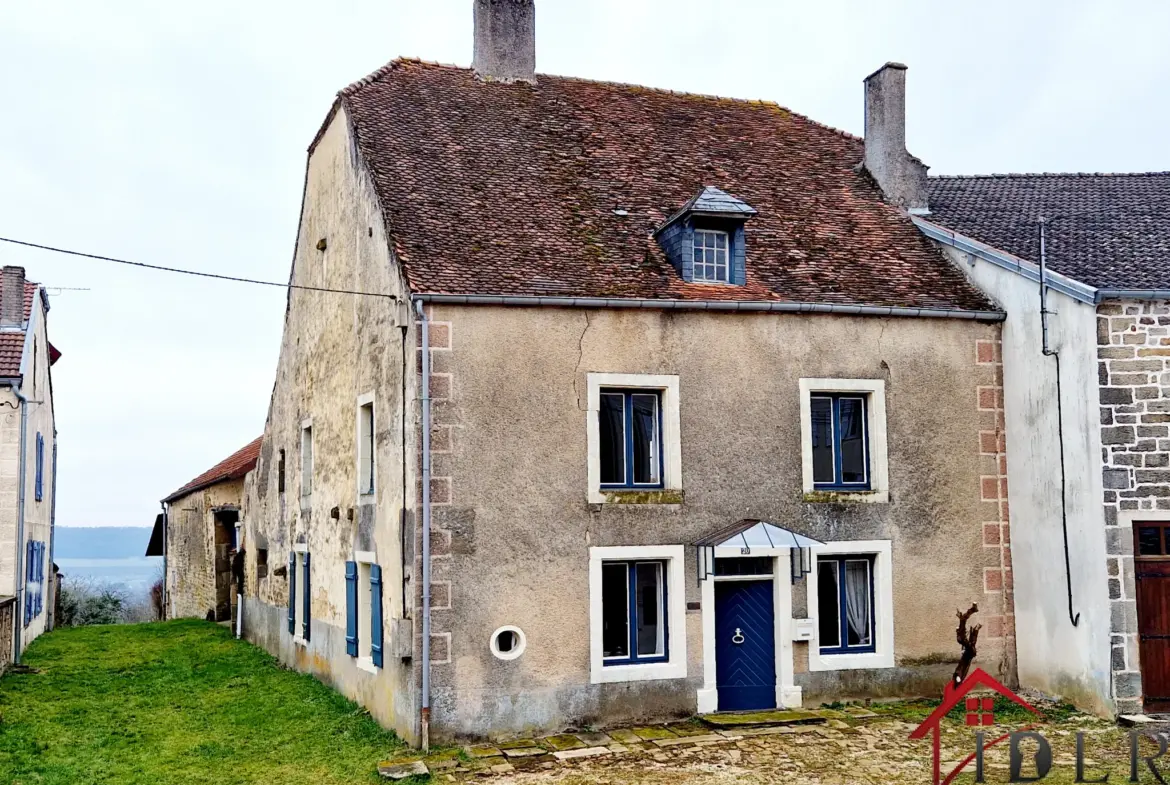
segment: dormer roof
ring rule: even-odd
[[[758,212],[745,202],[713,186],[706,186],[657,229],[656,233],[661,231],[673,223],[687,215],[696,215],[709,217],[746,220]]]

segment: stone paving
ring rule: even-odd
[[[858,707],[838,711],[824,710],[785,724],[714,728],[699,721],[571,733],[455,749],[424,759],[433,783],[554,781],[569,784],[592,782],[605,784],[681,782],[703,785],[726,782],[879,783],[921,783],[930,781],[930,742],[907,738],[916,725],[894,713],[874,712]],[[1087,735],[1088,766],[1108,767],[1114,780],[1124,780],[1127,738],[1113,724],[1080,714],[1040,728],[1053,742],[1055,767],[1047,782],[1073,782],[1075,734],[1080,729]],[[942,749],[944,773],[972,752],[973,729],[949,722],[944,731]],[[986,751],[988,782],[1008,781],[1007,751],[1002,746]],[[422,773],[416,763],[400,762],[383,768],[384,777],[404,777]],[[989,739],[1014,728],[986,727]],[[972,781],[965,773],[959,781]]]

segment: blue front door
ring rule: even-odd
[[[720,581],[715,584],[716,679],[718,692],[718,710],[725,711],[771,709],[776,707],[775,636],[773,581]]]

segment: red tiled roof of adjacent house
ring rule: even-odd
[[[25,331],[12,331],[0,333],[0,377],[10,378],[19,376],[25,338]],[[31,317],[34,299],[39,288],[39,284],[26,280],[24,287],[24,319],[26,323]],[[0,298],[3,291],[3,280],[0,276]]]
[[[259,437],[163,499],[162,502],[168,503],[188,494],[224,481],[242,478],[257,465],[263,437]]]
[[[398,59],[338,94],[349,117],[360,153],[373,178],[393,243],[413,292],[428,293],[702,300],[763,300],[966,310],[995,310],[989,301],[941,256],[898,209],[885,203],[876,184],[860,168],[864,142],[770,103],[685,94],[630,85],[539,75],[535,84],[482,82],[469,69]],[[759,211],[747,224],[746,286],[687,283],[665,257],[651,233],[705,186],[720,188]]]

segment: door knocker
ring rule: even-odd
[[[732,638],[732,642],[737,645],[742,644],[745,640],[745,639],[740,628],[736,628],[735,632]]]

